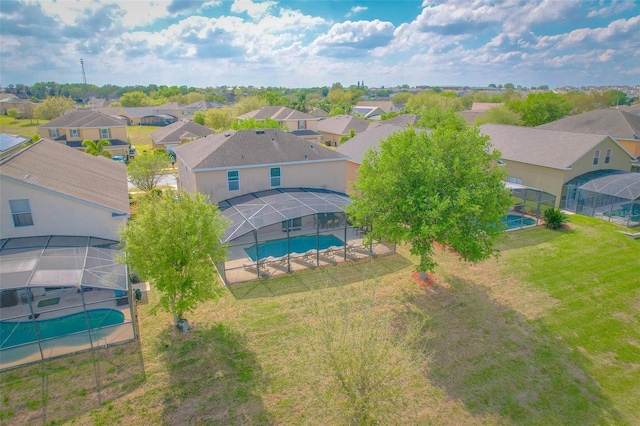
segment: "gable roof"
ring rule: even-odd
[[[404,114],[379,122],[382,124],[386,124],[400,126],[406,126],[410,125],[415,126],[420,119],[420,116],[413,114]]]
[[[470,111],[477,112],[485,112],[492,108],[504,105],[501,103],[473,102]]]
[[[264,120],[267,118],[271,118],[278,121],[289,120],[312,120],[317,121],[318,117],[286,107],[278,106],[268,106],[238,116],[237,119],[243,120],[244,119],[253,118],[256,120]]]
[[[600,109],[587,112],[573,116],[566,117],[550,123],[547,123],[536,127],[543,129],[562,130],[566,131],[607,134],[615,138],[628,139],[634,139],[634,134],[640,139],[640,116],[615,108]]]
[[[340,115],[331,117],[318,122],[318,131],[321,132],[340,135],[348,135],[353,128],[357,134],[366,131],[371,124],[376,125],[376,124],[367,122],[367,121],[361,118],[347,115]]]
[[[503,159],[563,170],[569,168],[577,161],[599,144],[609,137],[623,151],[628,155],[630,160],[634,159],[625,149],[607,135],[601,134],[572,132],[516,126],[493,124],[480,125],[480,132],[491,137],[491,144],[497,149],[501,151]]]
[[[391,100],[386,101],[359,101],[355,107],[377,107],[386,113],[392,112],[393,111],[397,111],[398,109]]]
[[[94,128],[121,127],[125,127],[127,124],[120,120],[94,110],[86,109],[78,109],[66,113],[59,117],[52,120],[45,124],[37,127],[40,128]]]
[[[104,157],[95,157],[48,139],[42,140],[5,159],[0,162],[0,177],[9,179],[95,205],[119,214],[129,214],[128,188],[126,166],[120,163]]]
[[[231,130],[218,134],[214,134],[174,148],[176,154],[185,164],[192,171],[273,164],[321,161],[336,161],[345,160],[346,156],[278,129],[266,129],[262,130]]]
[[[184,109],[193,110],[198,110],[205,111],[209,109],[217,108],[221,108],[225,106],[221,104],[211,101],[203,100],[201,100],[185,106]]]
[[[156,144],[163,144],[175,142],[180,142],[183,137],[191,138],[195,136],[203,137],[214,133],[214,131],[206,127],[187,119],[183,119],[150,133],[151,137]]]
[[[162,105],[156,106],[152,108],[156,110],[163,109],[175,109],[173,110],[181,109],[185,109],[185,106],[177,102],[169,102]]]
[[[391,134],[409,129],[406,127],[381,123],[381,124],[355,136],[342,144],[335,151],[348,156],[350,161],[361,165],[365,152],[371,148],[376,149],[379,147],[382,140],[386,140]],[[416,129],[417,132],[430,131],[426,129]]]

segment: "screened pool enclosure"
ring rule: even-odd
[[[228,243],[227,261],[216,265],[226,285],[263,277],[345,261],[395,252],[395,245],[378,242],[363,246],[363,237],[367,230],[355,228],[347,220],[344,209],[351,202],[347,194],[321,189],[299,188],[282,188],[247,194],[218,203],[221,212],[231,223],[226,232],[224,242]]]
[[[65,236],[44,236],[40,237],[0,239],[0,370],[63,355],[133,340],[136,336],[127,267],[115,260],[119,252],[116,241],[87,237]]]
[[[539,224],[544,212],[548,208],[553,208],[557,199],[554,195],[542,190],[511,182],[506,182],[506,186],[511,190],[511,194],[513,205],[504,221],[507,226],[507,230],[518,229]]]

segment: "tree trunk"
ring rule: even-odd
[[[423,281],[425,281],[427,278],[427,272],[425,271],[419,271],[419,279]]]
[[[175,298],[171,297],[169,301],[170,309],[174,321],[174,325],[177,327],[178,326],[178,322],[180,318],[178,318],[175,307]]]

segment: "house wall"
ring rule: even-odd
[[[617,142],[633,155],[636,159],[640,157],[640,140],[634,139],[617,139]]]
[[[179,170],[179,177],[181,187],[191,192],[198,191],[209,196],[212,202],[217,202],[245,194],[270,189],[270,166],[222,170],[204,172],[190,173],[181,166]],[[346,161],[341,160],[328,162],[299,164],[281,164],[281,188],[293,187],[321,188],[341,192],[346,192]],[[240,191],[228,191],[227,180],[227,170],[239,170]]]
[[[110,211],[61,195],[8,180],[2,179],[2,191],[0,201],[0,238],[7,238],[52,235],[92,236],[115,240],[119,240],[118,229],[127,223],[127,217],[113,218]],[[8,200],[28,199],[33,222],[32,226],[15,227]]]
[[[556,196],[556,207],[559,207],[561,193],[563,184],[566,182],[566,171],[558,169],[524,163],[503,159],[505,163],[505,169],[509,177],[520,179],[522,184],[528,186],[539,189],[552,194]]]
[[[283,126],[287,127],[290,130],[300,130],[298,121],[305,121],[306,125],[305,129],[310,130],[317,131],[318,120],[283,120],[282,122]]]
[[[631,159],[628,154],[623,151],[611,138],[607,138],[573,164],[571,169],[567,173],[565,182],[590,171],[610,169],[623,171],[627,172],[631,171]],[[605,163],[605,156],[607,148],[612,150],[611,159],[609,163]],[[597,165],[593,164],[594,154],[596,150],[600,150],[600,157]]]
[[[358,174],[359,164],[351,161],[347,161],[346,168],[346,178],[347,194],[351,195],[355,192],[352,187],[353,184],[357,178]]]
[[[324,142],[328,141],[332,143],[330,144],[334,146],[337,142],[339,145],[340,138],[342,135],[319,131],[319,132],[322,136]]]
[[[72,136],[72,128],[58,128],[57,131],[58,137],[65,135],[68,141],[81,141],[85,139],[97,140],[102,139],[100,128],[77,128],[78,132],[78,136],[76,137]],[[109,129],[109,139],[117,139],[125,141],[127,140],[127,131],[125,126],[120,127],[102,127]],[[39,135],[44,138],[52,138],[50,132],[51,128],[39,128]]]

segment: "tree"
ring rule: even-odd
[[[14,123],[17,122],[18,117],[19,115],[19,111],[15,108],[9,108],[7,111],[7,116],[8,116],[14,119]]]
[[[94,141],[90,139],[86,139],[82,141],[82,144],[85,148],[85,152],[91,155],[98,156],[103,156],[108,158],[112,158],[112,154],[109,150],[105,149],[106,146],[110,146],[111,142],[107,139],[101,139],[97,141]]]
[[[128,180],[139,189],[148,193],[152,191],[158,184],[163,174],[164,169],[167,167],[170,159],[168,154],[162,150],[156,150],[156,151],[144,153],[135,157],[127,166]]]
[[[121,96],[119,102],[122,107],[136,107],[147,106],[151,105],[151,99],[144,92],[138,91],[133,91],[124,94]]]
[[[481,114],[476,120],[474,124],[478,126],[484,124],[489,123],[513,125],[522,126],[523,124],[522,119],[520,114],[503,105],[498,105]]]
[[[206,124],[205,123],[206,114],[205,111],[196,111],[193,116],[193,121],[198,124],[202,125]]]
[[[51,120],[60,116],[66,112],[74,108],[75,102],[71,98],[60,96],[52,96],[47,98],[36,106],[34,111],[36,119]]]
[[[563,96],[550,92],[543,93],[530,93],[524,101],[518,100],[512,100],[505,103],[509,108],[522,115],[522,119],[525,125],[534,127],[557,120],[567,115],[573,109],[573,104]]]
[[[227,107],[216,109],[211,109],[206,112],[204,125],[218,132],[231,128],[231,125],[235,122],[235,117],[232,109]]]
[[[191,194],[187,192],[168,190],[159,195],[147,195],[139,201],[137,212],[127,226],[122,228],[120,233],[124,259],[130,268],[153,285],[160,295],[160,299],[154,310],[161,308],[171,313],[175,325],[178,326],[185,313],[191,311],[200,303],[216,299],[222,292],[213,263],[225,261],[226,248],[221,242],[228,223],[220,213],[217,206],[209,203],[207,197],[199,193]]]
[[[255,96],[249,96],[241,99],[234,104],[235,115],[236,116],[268,106],[268,102],[266,99]]]
[[[466,121],[462,116],[457,114],[450,108],[445,108],[437,105],[429,108],[423,108],[420,113],[420,119],[417,123],[417,127],[433,129],[440,127],[444,125],[453,126],[457,129],[461,130],[466,127]]]
[[[252,118],[241,120],[236,120],[230,127],[235,130],[259,129],[272,128],[279,129],[283,130],[284,129],[281,123],[271,118],[267,118],[263,120],[256,120]]]
[[[423,279],[427,272],[434,270],[433,246],[436,242],[457,252],[463,260],[473,262],[486,259],[495,253],[493,246],[494,240],[505,228],[501,221],[511,204],[510,195],[503,182],[506,173],[496,164],[500,158],[500,151],[491,151],[488,137],[480,135],[477,127],[469,127],[459,130],[455,124],[437,127],[431,134],[410,129],[393,134],[380,144],[380,151],[370,150],[366,153],[354,186],[356,193],[347,211],[355,227],[366,227],[371,230],[365,237],[365,245],[373,239],[397,243],[406,242],[411,244],[410,253],[421,257],[418,269]]]

